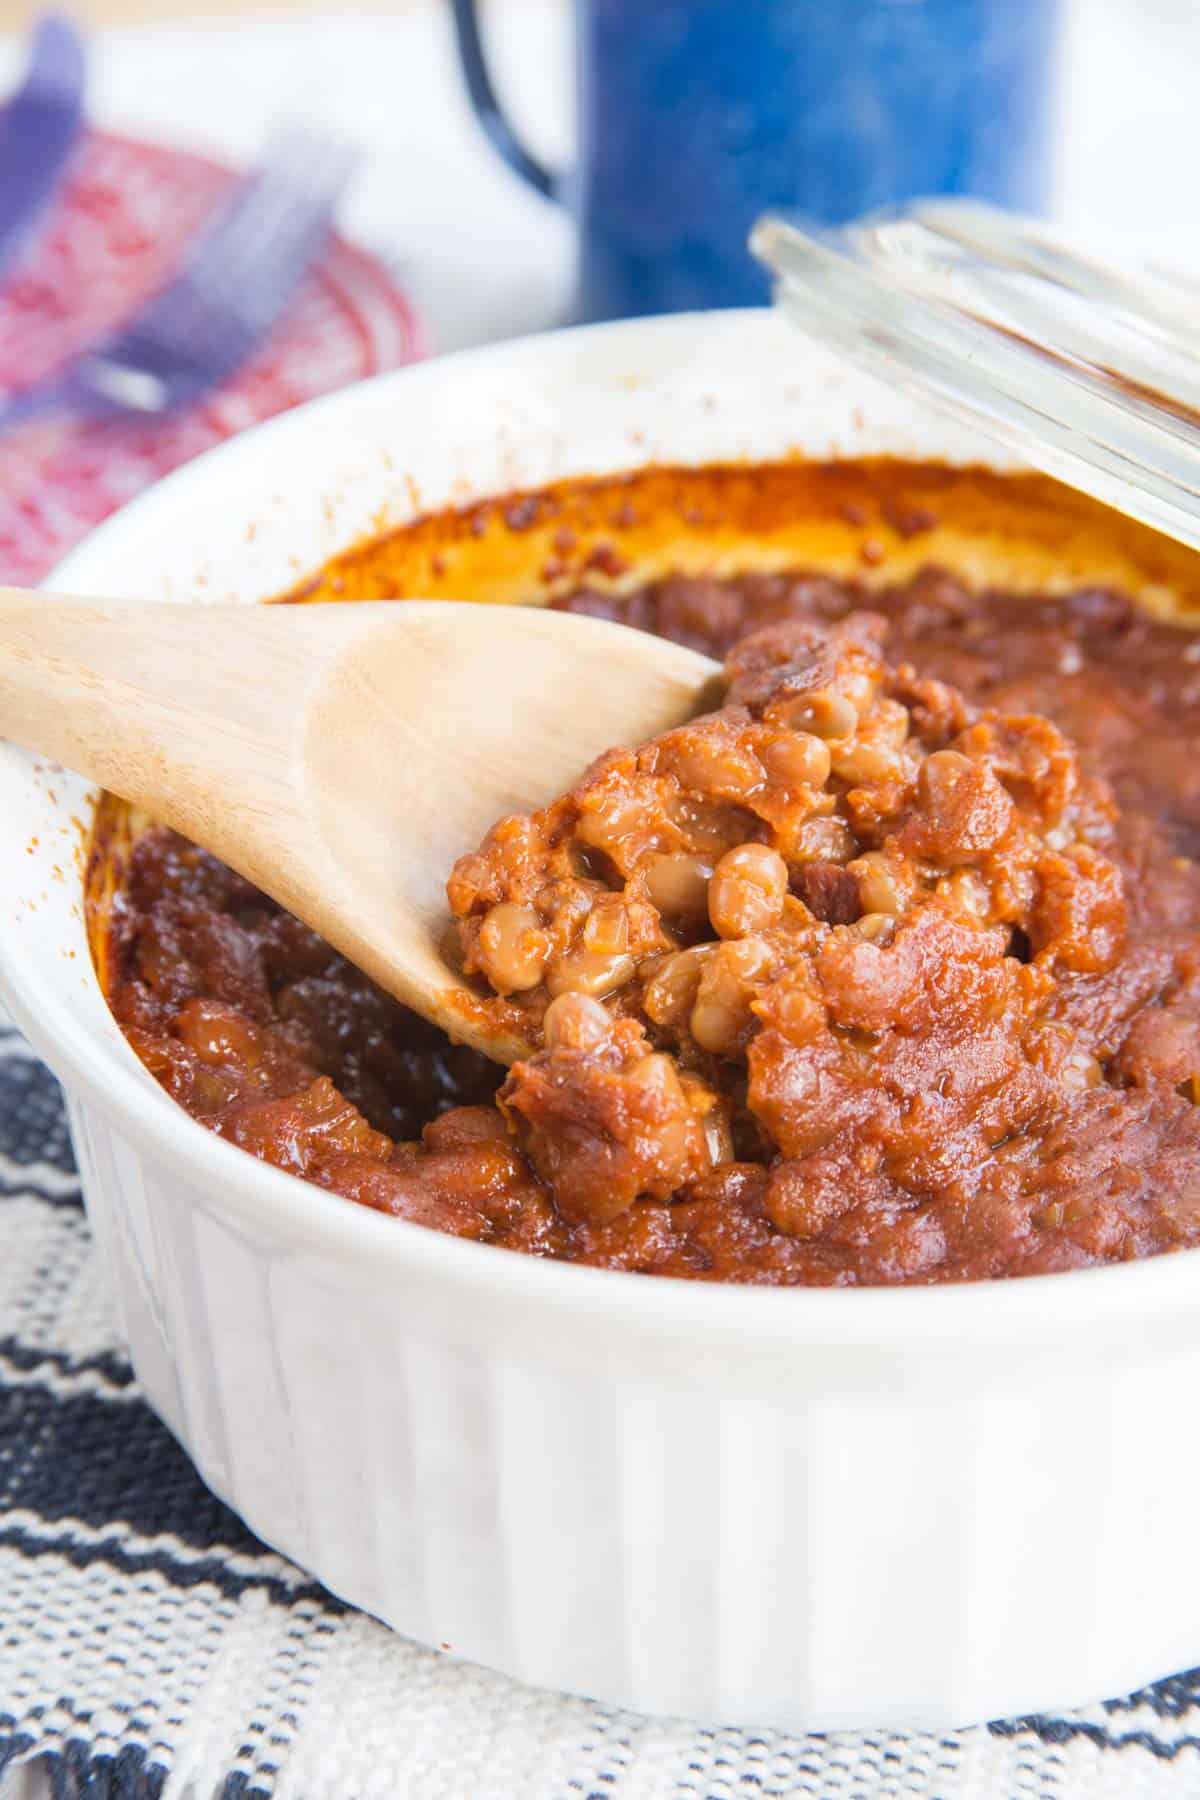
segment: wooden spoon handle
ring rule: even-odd
[[[0,587],[0,736],[60,762],[240,865],[247,836],[268,859],[303,830],[301,729],[314,685],[323,678],[329,659],[378,625],[381,606],[306,608],[160,605],[82,601]]]
[[[303,684],[304,645],[296,644],[298,666],[274,686],[269,706],[261,693],[262,657],[286,654],[281,633],[273,628],[264,646],[255,608],[160,606],[76,601],[0,588],[0,736],[54,759],[202,839],[220,792],[239,794],[249,777],[254,787],[247,800],[267,800],[274,786],[278,803],[286,805],[290,788],[287,741],[296,689]]]

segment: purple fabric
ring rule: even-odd
[[[52,384],[13,395],[0,408],[0,429],[63,407],[101,416],[163,416],[186,406],[223,383],[257,349],[284,314],[327,241],[338,199],[357,159],[348,147],[295,130],[280,135],[257,171],[246,179],[202,232],[173,280],[110,339],[78,358]]]
[[[81,37],[66,19],[52,15],[43,18],[35,30],[29,66],[24,83],[0,114],[0,273],[4,270],[23,245],[57,187],[82,126],[86,55]]]

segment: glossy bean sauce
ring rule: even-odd
[[[233,1143],[356,1202],[510,1249],[651,1273],[770,1284],[886,1283],[1004,1276],[1125,1259],[1200,1242],[1200,764],[1200,638],[1150,618],[1108,590],[1045,598],[974,592],[934,569],[890,588],[802,575],[671,576],[624,595],[583,587],[560,601],[729,657],[726,707],[639,752],[615,752],[544,813],[503,824],[447,874],[464,967],[497,1017],[522,1022],[534,1051],[508,1075],[414,1019],[281,910],[207,856],[160,829],[140,836],[110,922],[110,1002],[136,1051],[182,1106]]]

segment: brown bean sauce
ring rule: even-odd
[[[450,888],[468,970],[531,1021],[544,1048],[500,1083],[505,1073],[412,1018],[304,928],[206,854],[157,828],[139,837],[111,919],[108,986],[114,1011],[140,1057],[186,1110],[237,1145],[348,1198],[443,1230],[542,1255],[652,1273],[767,1284],[887,1283],[1004,1276],[1123,1260],[1200,1241],[1200,759],[1200,637],[1150,618],[1117,592],[1085,590],[1054,597],[981,593],[928,569],[891,587],[805,575],[670,576],[623,595],[585,586],[556,601],[731,657],[730,707],[642,759],[619,759],[559,804],[557,833],[537,814],[516,851],[490,842],[460,864]]]

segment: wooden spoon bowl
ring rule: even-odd
[[[463,983],[440,954],[448,916],[444,885],[454,861],[505,814],[544,804],[613,744],[637,743],[681,722],[701,707],[719,666],[695,652],[611,622],[532,608],[407,601],[285,607],[171,606],[89,603],[0,589],[0,735],[78,771],[208,849],[300,918],[403,1003],[499,1061],[511,1061],[525,1046],[482,1029],[462,1007]]]

